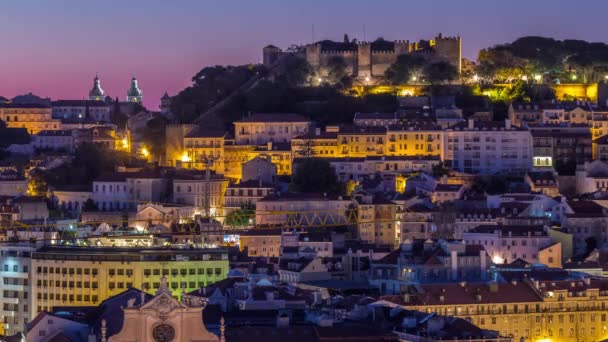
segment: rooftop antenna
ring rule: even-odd
[[[363,41],[365,42],[367,41],[366,36],[366,28],[365,24],[362,25],[363,31]]]

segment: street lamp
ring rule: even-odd
[[[539,74],[536,74],[534,77],[534,78],[536,82],[540,82],[542,78],[543,77]]]
[[[417,81],[417,77],[416,76],[412,76],[411,80],[412,78],[412,81],[416,82]]]
[[[521,79],[524,81],[528,81],[528,79],[527,75],[523,75]]]
[[[474,75],[473,76],[473,80],[474,82],[478,82],[479,78],[480,77],[476,74]]]
[[[370,77],[368,76],[365,77],[365,82],[369,83],[368,82],[370,81]]]

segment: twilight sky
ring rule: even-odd
[[[463,37],[464,57],[474,59],[480,48],[511,41],[523,35],[538,35],[606,42],[605,16],[608,11],[608,1],[594,0],[563,1],[559,0],[261,0],[105,0],[92,1],[71,0],[5,0],[0,7],[0,40],[2,44],[0,55],[0,95],[10,97],[30,91],[38,95],[66,99],[80,99],[87,96],[95,74],[99,72],[106,94],[124,99],[132,75],[136,75],[144,94],[144,104],[155,111],[161,95],[166,91],[172,94],[188,85],[192,76],[203,67],[218,64],[239,64],[261,62],[261,48],[269,42],[284,48],[293,43],[309,43],[312,39],[312,27],[314,23],[315,39],[331,38],[341,40],[344,33],[362,40],[364,23],[367,41],[381,36],[387,39],[429,39],[439,32]]]

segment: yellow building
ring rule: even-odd
[[[382,127],[370,127],[350,126],[340,127],[338,135],[338,157],[357,157],[380,156],[385,155],[386,139],[386,128]]]
[[[317,128],[317,131],[304,135],[293,138],[291,144],[291,149],[293,157],[304,157],[327,158],[334,158],[338,156],[338,132],[320,132]]]
[[[253,229],[240,233],[239,241],[239,249],[242,251],[247,251],[247,255],[253,257],[280,257],[281,248],[282,230],[280,229]]]
[[[441,155],[443,136],[443,132],[440,126],[433,123],[419,123],[413,122],[406,125],[400,126],[390,126],[387,133],[387,147],[386,154],[390,156],[411,156],[415,155],[428,156],[437,156]]]
[[[248,153],[247,161],[259,156],[267,157],[277,168],[277,175],[291,175],[293,171],[292,168],[292,156],[291,145],[288,143],[276,143],[268,142],[267,144],[256,147]]]
[[[560,341],[600,341],[608,338],[608,280],[584,279],[537,281],[531,280],[531,276],[522,281],[513,280],[503,283],[475,283],[429,284],[418,285],[417,288],[408,288],[406,294],[399,296],[387,296],[382,299],[408,309],[457,317],[466,319],[483,329],[497,330],[502,336],[512,336],[514,340],[522,340],[537,342]]]
[[[182,167],[191,168],[202,170],[206,170],[208,164],[212,171],[220,174],[224,174],[224,154],[225,132],[219,131],[210,131],[199,128],[192,131],[184,137],[184,150],[181,157]]]
[[[29,134],[36,134],[41,131],[46,130],[57,130],[61,129],[61,121],[57,119],[52,119],[52,111],[49,106],[39,105],[7,104],[0,104],[0,119],[3,120],[8,128],[25,128]]]
[[[396,217],[397,204],[384,198],[360,191],[353,194],[353,198],[357,203],[357,232],[358,238],[366,242],[382,245],[387,245],[395,247],[398,246],[400,237]]]
[[[131,287],[142,288],[152,295],[159,288],[162,276],[166,276],[173,295],[177,297],[183,291],[189,292],[226,278],[229,268],[228,254],[225,250],[209,249],[177,250],[153,248],[131,248],[127,249],[111,248],[83,248],[45,247],[32,254],[31,275],[30,319],[32,319],[42,310],[50,310],[55,306],[96,306],[102,301]]]
[[[250,154],[254,151],[256,147],[251,145],[235,145],[233,141],[229,141],[224,146],[224,176],[233,180],[238,181],[242,178],[242,164],[250,160]]]

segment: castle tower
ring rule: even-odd
[[[358,78],[363,79],[369,79],[372,75],[372,57],[371,44],[368,42],[362,42],[358,44],[357,57],[358,65],[358,69],[356,73],[354,73]]]
[[[161,114],[165,115],[170,114],[171,108],[171,98],[166,91],[163,96],[161,98],[159,107],[161,111]]]
[[[90,90],[89,95],[89,100],[94,101],[103,101],[104,99],[104,92],[100,85],[100,80],[98,76],[98,75],[95,76],[93,88]]]
[[[269,45],[263,48],[263,62],[264,66],[268,67],[272,65],[280,56],[282,52],[283,51],[279,48],[273,45]]]
[[[443,36],[440,32],[432,41],[434,50],[438,57],[448,62],[453,65],[457,70],[460,75],[462,68],[462,41],[460,36],[450,37]]]
[[[127,97],[126,98],[127,102],[140,103],[142,102],[142,98],[143,96],[142,91],[139,89],[137,80],[134,76],[131,81],[131,86],[128,91],[127,93]]]

